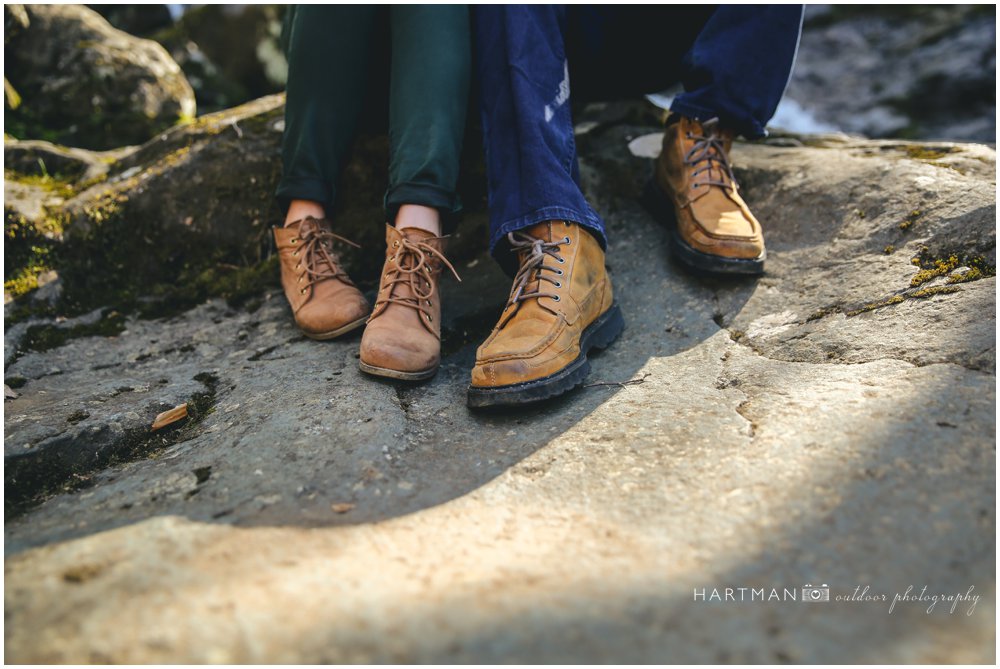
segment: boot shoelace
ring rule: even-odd
[[[333,249],[334,241],[340,241],[356,248],[361,246],[331,231],[327,220],[308,217],[299,222],[297,236],[290,240],[293,245],[301,242],[302,247],[294,252],[293,256],[303,255],[295,269],[303,268],[303,272],[299,277],[299,282],[305,282],[299,292],[303,294],[312,286],[327,279],[337,279],[349,285],[355,285],[341,267],[339,256]]]
[[[718,118],[713,118],[701,124],[705,135],[696,135],[689,131],[686,134],[687,138],[696,140],[694,144],[684,157],[684,164],[696,168],[691,175],[692,180],[703,172],[707,172],[707,177],[693,184],[693,188],[704,186],[736,187],[736,181],[724,147],[724,141],[719,133]],[[719,178],[713,178],[713,169],[718,170]],[[702,163],[706,164],[698,167]]]
[[[545,255],[553,257],[561,265],[566,261],[559,255],[560,247],[565,244],[569,244],[571,240],[568,236],[556,242],[548,242],[516,231],[507,234],[512,252],[525,252],[526,256],[517,272],[507,307],[517,304],[527,299],[549,297],[558,302],[560,298],[559,294],[541,291],[541,282],[546,281],[558,288],[562,286],[560,279],[544,274],[546,270],[560,277],[564,274],[562,269],[544,265]],[[538,282],[534,292],[524,292],[529,283]]]
[[[447,267],[459,282],[461,279],[453,266],[438,249],[423,241],[413,242],[403,237],[394,243],[399,249],[393,257],[395,267],[389,270],[383,278],[389,287],[389,296],[382,302],[399,304],[413,308],[424,314],[430,322],[434,320],[430,310],[433,305],[431,300],[434,289],[434,276],[441,268],[440,263]],[[410,295],[396,295],[396,284],[409,285]]]

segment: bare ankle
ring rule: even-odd
[[[436,237],[441,236],[441,227],[440,214],[437,209],[421,205],[405,204],[400,207],[396,217],[394,225],[397,229],[410,228],[417,228],[428,232]]]
[[[308,200],[292,200],[289,205],[288,211],[283,225],[288,225],[289,223],[309,217],[320,219],[325,218],[325,210],[323,205],[319,202]]]

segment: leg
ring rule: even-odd
[[[644,5],[572,5],[567,8],[567,29],[566,42],[571,68],[572,91],[576,103],[632,98],[664,90],[680,81],[682,59],[709,18],[715,10],[715,6],[672,5],[668,6]]]
[[[450,267],[444,255],[444,239],[440,238],[442,216],[447,223],[458,208],[456,189],[469,90],[470,48],[468,9],[465,5],[421,6],[393,6],[389,12],[392,56],[390,92],[390,153],[389,186],[385,201],[388,221],[386,255],[377,300],[361,342],[359,367],[368,374],[411,381],[433,377],[440,363],[440,297],[437,284],[444,266]]]
[[[799,41],[803,11],[802,5],[721,5],[711,16],[684,57],[682,79],[686,92],[677,97],[671,107],[673,111],[683,116],[701,121],[719,117],[721,125],[749,138],[766,136],[765,126],[772,116],[788,83]]]
[[[613,300],[611,283],[604,264],[605,235],[602,222],[581,192],[569,98],[569,64],[564,51],[565,17],[564,7],[534,6],[477,6],[476,26],[491,219],[491,251],[501,260],[513,254],[497,253],[503,241],[517,251],[514,283],[506,305],[491,335],[478,349],[468,394],[469,407],[520,405],[556,396],[581,384],[589,372],[588,351],[609,345],[624,327],[620,312]]]
[[[300,6],[290,8],[283,34],[289,60],[289,72],[283,144],[283,176],[276,195],[286,213],[285,225],[273,230],[280,261],[282,285],[299,329],[313,339],[332,339],[363,325],[368,312],[368,304],[341,267],[334,246],[337,239],[325,217],[334,200],[334,185],[349,147],[363,99],[370,38],[374,28],[375,11],[369,8]]]
[[[387,220],[396,222],[398,227],[418,227],[440,235],[440,229],[434,230],[437,212],[442,212],[449,223],[459,208],[456,187],[468,101],[471,53],[468,8],[464,5],[435,6],[401,5],[390,9],[392,52],[390,95],[390,151],[389,186],[386,196]]]
[[[684,81],[686,92],[675,99],[664,135],[663,149],[656,164],[655,187],[650,189],[650,199],[667,222],[674,254],[685,264],[701,270],[720,273],[757,274],[763,272],[766,254],[762,229],[739,192],[728,157],[735,134],[756,137],[766,135],[765,125],[772,116],[787,83],[798,41],[802,12],[801,6],[722,6],[713,13],[684,58]]]
[[[503,264],[509,254],[499,252],[498,246],[510,232],[527,228],[547,220],[567,220],[586,227],[606,247],[603,223],[581,192],[569,100],[569,65],[564,47],[565,8],[556,6],[483,6],[475,7],[474,16],[482,117],[489,184],[490,230],[490,250]]]
[[[376,12],[374,7],[301,5],[289,9],[285,33],[289,66],[284,134],[282,147],[283,175],[277,191],[278,201],[286,211],[293,200],[308,201],[330,210],[335,197],[335,184],[349,150],[365,94],[371,36],[374,31]],[[312,213],[315,209],[298,204],[295,212]]]

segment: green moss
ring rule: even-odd
[[[922,289],[906,294],[907,299],[923,299],[942,294],[949,294],[957,292],[961,289],[956,286],[937,286]]]
[[[835,306],[829,306],[818,310],[807,317],[806,322],[810,322],[821,319],[829,315],[840,312],[840,308]]]
[[[940,259],[934,260],[931,267],[922,269],[915,274],[911,279],[910,286],[915,287],[927,282],[935,278],[949,273],[959,266],[959,258],[955,255],[951,255],[946,259]]]
[[[17,389],[22,387],[29,381],[25,378],[20,376],[13,376],[5,378],[5,384],[13,389]]]
[[[938,161],[924,161],[928,164],[938,167],[951,170],[959,174],[964,176],[966,175],[966,171],[952,164]]]
[[[912,210],[908,215],[904,221],[899,224],[899,229],[904,231],[908,229],[914,225],[922,213],[920,210]]]
[[[942,258],[934,258],[927,247],[921,247],[917,256],[911,259],[912,263],[922,269],[915,274],[910,283],[911,287],[917,287],[937,277],[946,275],[960,267],[969,267],[969,271],[951,275],[947,279],[948,283],[959,283],[977,280],[996,275],[996,268],[992,265],[981,255],[970,256],[959,252],[953,252]]]
[[[4,266],[4,289],[7,296],[17,298],[37,288],[39,275],[51,269],[54,263],[54,254],[65,223],[65,216],[47,216],[38,222],[31,221],[12,209],[5,209]]]
[[[279,261],[276,255],[252,266],[240,267],[217,265],[204,269],[194,275],[185,273],[175,284],[161,284],[153,289],[153,299],[138,304],[138,314],[140,318],[150,319],[167,317],[187,310],[211,298],[224,298],[232,308],[254,307],[253,301],[264,292],[279,285]]]
[[[103,172],[95,177],[79,182],[76,186],[77,191],[82,193],[84,191],[96,185],[105,182],[108,177],[108,172]],[[106,159],[114,163],[114,159]]]
[[[83,410],[76,410],[66,418],[67,422],[74,423],[80,422],[90,417],[89,413]]]
[[[6,180],[34,187],[38,187],[63,198],[68,199],[76,194],[76,190],[70,182],[64,179],[59,175],[54,176],[47,173],[40,175],[28,175],[19,173],[9,169],[4,169],[4,177]],[[42,167],[44,173],[44,163]]]
[[[912,145],[905,147],[905,151],[908,157],[915,160],[928,161],[932,161],[937,160],[945,156],[958,150],[953,147],[942,147],[934,148]]]
[[[125,329],[125,315],[115,310],[109,309],[102,313],[101,317],[97,322],[90,324],[82,324],[67,328],[49,324],[30,326],[21,344],[27,349],[35,351],[45,351],[61,346],[71,339],[89,336],[103,336],[107,337],[116,336]]]
[[[906,298],[902,295],[895,295],[884,299],[868,303],[857,309],[851,310],[845,313],[849,317],[854,316],[892,305],[902,303]]]
[[[973,268],[965,272],[951,275],[947,278],[947,283],[952,284],[975,281],[986,277],[981,270],[977,268]]]

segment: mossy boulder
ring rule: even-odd
[[[4,142],[4,167],[18,175],[44,178],[49,177],[62,181],[70,181],[92,179],[108,171],[108,165],[124,153],[119,151],[97,152],[71,147],[61,146],[42,140],[13,140]]]
[[[79,5],[28,5],[23,8],[28,20],[28,27],[21,27],[5,41],[5,77],[20,103],[6,113],[5,132],[20,138],[45,139],[83,148],[105,149],[143,142],[181,119],[194,117],[196,111],[194,93],[179,67],[160,44],[130,35],[114,28],[96,12]]]
[[[66,183],[66,201],[48,213],[60,218],[62,235],[52,257],[62,279],[67,310],[78,313],[99,306],[120,305],[153,295],[183,308],[213,295],[243,296],[261,282],[276,282],[278,271],[264,272],[259,268],[271,256],[272,226],[282,221],[274,196],[281,173],[281,139],[284,127],[284,95],[273,95],[172,128],[143,145],[112,154],[82,153],[107,170],[94,178],[79,177]],[[388,176],[388,145],[386,135],[373,132],[359,136],[340,182],[341,197],[334,215],[338,232],[362,245],[362,250],[344,253],[345,266],[357,281],[372,281],[379,270],[384,246],[383,198]],[[448,255],[458,260],[472,257],[484,246],[486,232],[485,177],[478,143],[469,138],[460,192],[467,209],[461,225],[453,235]],[[23,157],[16,163],[33,170],[30,147],[10,148],[11,154]],[[27,182],[40,177],[12,175]]]

